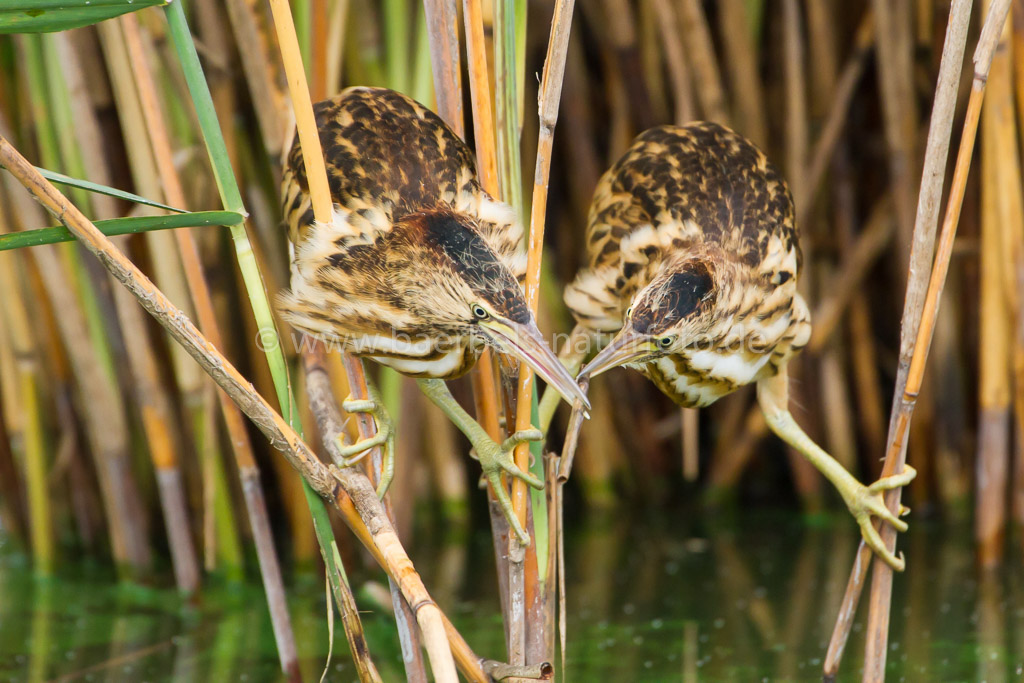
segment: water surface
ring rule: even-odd
[[[569,584],[569,681],[819,681],[822,660],[856,546],[855,527],[845,515],[812,524],[797,516],[760,512],[709,525],[712,514],[679,514],[668,520],[599,518],[571,521],[575,530],[566,543]],[[24,556],[0,540],[0,681],[275,681],[280,679],[272,632],[259,585],[210,585],[196,603],[185,602],[171,589],[114,584],[111,569],[87,564],[64,565],[56,579],[35,580]],[[888,670],[890,681],[1019,681],[1024,679],[1024,581],[1019,553],[1010,553],[1013,569],[983,575],[974,568],[968,530],[918,521],[903,541],[909,570],[896,578]],[[500,659],[503,653],[501,617],[494,589],[489,537],[480,533],[469,543],[439,545],[423,532],[410,544],[412,556],[433,594],[479,654]],[[318,680],[328,656],[323,584],[308,574],[290,577],[290,609],[306,680]],[[364,591],[358,595],[371,651],[386,682],[404,679],[393,621]],[[839,680],[859,681],[864,615],[859,613]],[[340,629],[326,680],[351,681],[356,679]],[[381,579],[375,572],[349,568],[358,584]]]

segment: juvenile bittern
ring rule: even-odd
[[[785,180],[759,149],[743,137],[717,124],[700,122],[681,127],[663,126],[645,131],[599,181],[590,211],[587,235],[588,262],[565,292],[565,300],[578,322],[576,340],[585,332],[601,345],[601,333],[616,335],[579,374],[592,377],[621,364],[637,369],[677,403],[687,407],[703,407],[743,385],[756,381],[758,400],[770,429],[803,455],[834,484],[857,521],[867,544],[895,569],[902,569],[903,561],[887,550],[871,521],[874,516],[902,531],[907,527],[883,502],[882,492],[907,484],[916,473],[910,468],[865,487],[804,433],[788,411],[787,363],[808,341],[811,331],[809,310],[797,289],[801,255],[792,199]]]
[[[403,95],[386,89],[352,88],[314,107],[334,206],[332,225],[315,223],[298,139],[291,149],[282,182],[284,214],[291,244],[291,288],[279,300],[285,317],[295,328],[418,379],[419,385],[469,439],[510,525],[525,544],[530,539],[518,521],[500,476],[502,471],[540,489],[544,483],[514,465],[510,452],[517,443],[541,438],[539,430],[518,431],[499,446],[453,398],[444,381],[467,373],[487,345],[521,359],[567,400],[588,404],[585,395],[542,338],[521,289],[526,267],[522,227],[511,208],[492,199],[478,184],[472,152],[434,113]],[[371,412],[378,421],[379,434],[341,449],[349,465],[373,446],[385,446],[382,491],[393,475],[392,428],[374,391],[368,401],[346,401],[343,405],[348,412]]]

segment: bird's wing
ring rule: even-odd
[[[472,153],[438,116],[410,98],[388,89],[356,87],[315,105],[314,109],[327,169],[339,237],[354,236],[384,229],[411,213],[440,206],[455,207],[461,194],[475,196],[478,190]],[[300,143],[297,138],[289,154],[282,182],[283,209],[290,240],[298,245],[306,238],[313,216]]]

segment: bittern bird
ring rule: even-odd
[[[860,527],[865,541],[890,565],[900,570],[904,562],[886,549],[871,521],[874,516],[902,531],[907,527],[883,502],[882,492],[907,484],[916,473],[910,468],[865,487],[804,433],[788,411],[787,363],[809,340],[811,329],[809,310],[796,285],[802,259],[791,196],[784,178],[757,147],[737,133],[714,123],[699,122],[684,126],[661,126],[643,132],[599,181],[590,210],[587,237],[588,262],[566,290],[565,300],[578,322],[574,339],[616,334],[579,374],[592,377],[621,364],[637,369],[677,403],[687,407],[703,407],[743,385],[756,381],[758,400],[770,429],[803,455],[835,485]]]
[[[300,144],[297,139],[290,152],[282,182],[283,207],[291,248],[291,288],[279,298],[283,315],[295,328],[417,379],[420,386],[469,439],[510,525],[524,544],[530,540],[518,521],[500,476],[503,471],[539,489],[544,483],[515,466],[509,452],[517,443],[541,438],[539,430],[518,431],[499,446],[453,398],[444,381],[466,374],[486,346],[519,358],[569,401],[587,402],[585,395],[541,337],[521,289],[526,267],[522,227],[511,208],[492,199],[479,185],[471,151],[432,111],[390,89],[352,88],[314,107],[333,203],[333,222],[327,226],[314,220]],[[369,412],[377,419],[379,434],[341,449],[349,465],[375,446],[385,446],[382,492],[393,474],[392,427],[374,391],[368,401],[345,401],[347,412]]]

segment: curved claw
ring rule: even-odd
[[[871,518],[877,518],[900,532],[906,531],[909,525],[899,517],[909,514],[909,509],[901,505],[898,514],[891,511],[885,503],[883,492],[905,486],[916,476],[916,470],[907,465],[902,473],[883,478],[861,489],[850,507],[861,529],[865,543],[884,561],[895,571],[904,571],[905,565],[902,552],[898,557],[887,548]]]

